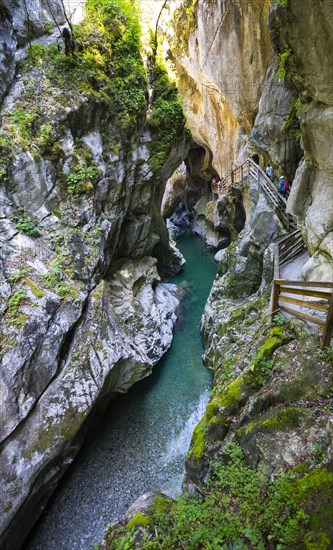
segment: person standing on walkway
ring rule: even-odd
[[[284,176],[281,176],[279,179],[279,181],[278,190],[281,195],[284,196],[285,190],[285,181]]]
[[[270,163],[268,163],[266,169],[266,174],[272,181],[273,177],[273,169]]]

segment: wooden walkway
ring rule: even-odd
[[[218,182],[212,183],[212,194],[218,198],[229,193],[233,185],[243,183],[247,179],[251,178],[257,181],[258,189],[262,189],[278,215],[285,227],[290,233],[274,244],[274,277],[270,311],[272,319],[277,312],[283,311],[293,316],[319,325],[322,329],[321,348],[329,346],[333,330],[333,282],[299,281],[293,281],[280,278],[280,267],[298,256],[305,248],[301,233],[297,228],[296,223],[286,211],[287,200],[279,193],[274,184],[263,170],[251,159],[247,159],[244,163]]]
[[[232,171],[224,178],[212,185],[213,196],[217,194],[217,197],[228,194],[229,191],[234,184],[243,183],[251,177],[253,180],[257,181],[258,189],[262,189],[271,204],[274,208],[277,214],[288,231],[293,231],[297,229],[296,223],[290,215],[286,213],[286,209],[287,201],[278,191],[275,185],[263,170],[251,159],[247,159],[244,163]]]

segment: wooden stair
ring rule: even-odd
[[[262,189],[268,199],[274,208],[277,214],[288,231],[293,232],[298,229],[295,221],[290,214],[287,214],[286,210],[287,200],[279,193],[274,184],[264,171],[251,159],[247,159],[244,163],[231,172],[224,178],[212,185],[213,196],[216,195],[219,197],[228,193],[233,184],[243,183],[246,178],[251,178],[257,181],[258,188]]]

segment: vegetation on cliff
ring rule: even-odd
[[[237,443],[232,443],[224,449],[223,461],[215,464],[206,483],[194,497],[184,496],[175,502],[157,497],[154,503],[143,513],[138,512],[132,519],[125,520],[109,531],[104,542],[97,548],[106,549],[143,548],[148,550],[169,549],[230,549],[245,550],[249,548],[260,550],[267,548],[302,548],[322,550],[329,548],[329,539],[325,532],[317,528],[322,525],[317,516],[318,508],[331,502],[330,494],[333,484],[333,473],[324,468],[316,468],[310,473],[304,473],[303,466],[296,468],[268,483],[264,481],[261,473],[246,464],[243,452]],[[307,526],[308,530],[303,537],[299,535]],[[327,519],[332,515],[328,511]]]
[[[145,116],[147,107],[147,85],[146,72],[141,55],[140,26],[138,13],[134,4],[128,0],[88,0],[85,6],[86,16],[82,24],[74,28],[77,49],[70,57],[58,50],[54,42],[49,47],[39,44],[29,46],[26,59],[21,62],[21,81],[25,89],[18,102],[4,113],[0,141],[0,178],[6,179],[15,148],[22,148],[37,156],[42,153],[53,162],[59,161],[63,152],[58,143],[58,137],[66,123],[66,113],[87,101],[94,101],[108,112],[107,117],[113,119],[118,131],[129,136]],[[149,123],[151,127],[158,130],[160,147],[156,147],[152,163],[157,169],[170,150],[170,144],[175,136],[184,126],[185,122],[181,101],[174,83],[169,80],[165,69],[160,61],[156,68],[155,86],[156,91]],[[91,163],[84,167],[81,163],[74,172],[90,169]],[[79,173],[71,178],[82,180]],[[87,179],[93,183],[95,174]]]
[[[86,16],[82,24],[75,29],[77,48],[75,54],[68,56],[58,50],[55,42],[48,47],[36,43],[29,47],[26,59],[21,64],[21,79],[26,91],[12,109],[4,113],[2,130],[0,138],[1,159],[0,176],[5,177],[15,147],[21,147],[34,153],[44,153],[55,161],[62,155],[57,145],[56,136],[69,108],[77,106],[87,99],[106,104],[119,128],[124,131],[130,131],[137,125],[138,119],[144,115],[146,107],[146,82],[145,71],[140,51],[140,28],[138,16],[132,3],[127,0],[88,0],[85,6]]]
[[[328,550],[332,543],[333,477],[329,455],[330,438],[326,428],[333,409],[332,351],[316,352],[317,338],[309,335],[301,321],[286,322],[283,317],[277,316],[272,328],[265,313],[267,301],[254,296],[240,305],[234,306],[222,322],[216,319],[207,341],[206,363],[214,370],[215,383],[211,401],[203,418],[194,431],[190,453],[187,458],[186,486],[189,491],[175,501],[165,500],[161,507],[161,497],[142,514],[128,517],[110,528],[99,548],[142,548],[231,549],[298,548]]]

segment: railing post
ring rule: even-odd
[[[257,174],[257,179],[258,193],[260,190],[260,172],[258,169]]]
[[[279,246],[277,242],[273,246],[273,278],[274,276],[271,298],[271,321],[273,321],[274,315],[278,308],[279,304],[280,285],[276,281],[277,278],[278,280],[280,275],[279,262]]]
[[[280,288],[278,282],[277,284],[275,280],[273,282],[272,294],[271,301],[271,313],[270,311],[271,317],[271,321],[273,321],[274,315],[278,309],[279,303],[279,298]]]
[[[329,346],[333,328],[333,289],[332,291],[332,295],[329,304],[326,322],[321,342],[321,349],[325,349],[324,348]]]
[[[243,165],[241,165],[241,183],[243,187]]]
[[[273,252],[274,258],[273,262],[274,268],[273,266],[274,272],[274,279],[279,279],[280,277],[280,257],[279,245],[278,243],[274,243],[273,248]]]

